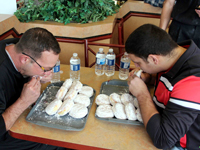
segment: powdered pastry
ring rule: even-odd
[[[59,109],[58,108],[57,114],[61,116],[63,116],[67,114],[72,108],[74,105],[74,104],[73,100],[68,100],[64,101]]]
[[[118,119],[124,119],[128,118],[126,117],[124,105],[121,103],[115,103],[117,104],[113,105],[112,109],[115,117]]]
[[[136,115],[136,111],[134,105],[131,103],[126,103],[125,105],[125,109],[126,115],[129,121],[130,120],[136,120],[137,119]]]
[[[108,95],[104,94],[100,94],[96,97],[95,101],[97,105],[99,105],[110,104],[109,97]]]
[[[81,104],[74,104],[74,105],[70,111],[69,114],[71,116],[74,118],[78,118],[76,119],[81,118],[82,118],[86,116],[88,113],[88,108]]]
[[[78,92],[80,91],[83,85],[80,81],[74,81],[71,86],[70,89],[73,89]]]
[[[58,110],[62,104],[62,101],[60,99],[56,99],[54,100],[45,108],[45,112],[49,115],[54,115]]]
[[[83,94],[89,97],[92,97],[93,93],[93,88],[89,86],[83,86],[79,92],[81,94]]]
[[[135,71],[134,74],[140,78],[142,72],[141,68],[139,71]]]
[[[68,89],[71,87],[72,83],[72,79],[66,79],[62,86],[66,87]]]
[[[138,98],[134,97],[133,103],[136,108],[139,108],[139,104],[137,99]]]
[[[62,86],[61,86],[56,95],[57,100],[58,99],[61,99],[62,100],[67,92],[68,90],[66,87]]]
[[[128,93],[123,93],[121,96],[121,101],[124,105],[128,103],[132,103],[133,105],[133,100],[134,100],[132,95],[131,95]]]
[[[100,105],[97,107],[96,114],[97,116],[101,118],[110,118],[114,117],[114,116],[111,105]]]
[[[143,121],[139,107],[136,111],[136,116],[139,121],[143,123]]]
[[[77,91],[73,89],[70,88],[70,89],[67,93],[64,98],[64,101],[68,99],[73,100],[75,99],[77,95]]]
[[[112,93],[111,95],[110,93],[109,99],[111,104],[113,105],[117,103],[121,103],[121,99],[120,101],[121,98],[120,95],[116,93]]]
[[[82,94],[78,94],[74,100],[74,103],[82,104],[86,106],[87,108],[90,104],[90,98],[87,96]]]

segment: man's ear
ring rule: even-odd
[[[25,64],[26,64],[29,60],[28,56],[22,55],[18,58],[20,59],[20,63]]]
[[[147,61],[152,63],[156,65],[159,63],[159,55],[149,54],[148,59],[147,57]]]

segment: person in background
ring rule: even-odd
[[[60,150],[65,148],[56,147],[49,145],[37,143],[13,138],[9,135],[8,131],[13,125],[17,119],[23,112],[25,110],[36,101],[39,96],[40,96],[41,82],[46,82],[50,81],[52,74],[51,70],[55,65],[59,57],[60,47],[54,36],[50,32],[45,29],[41,28],[32,28],[27,30],[20,39],[15,38],[11,39],[7,39],[0,42],[0,68],[1,72],[0,81],[0,150],[19,150],[23,149],[30,150]]]
[[[191,150],[199,150],[200,142],[200,128],[199,124],[200,120],[200,61],[200,50],[192,40],[189,40],[178,44],[172,40],[168,33],[155,25],[147,24],[141,26],[131,33],[125,44],[125,48],[129,56],[136,66],[143,70],[140,78],[133,74],[138,69],[134,69],[130,74],[128,82],[129,86],[129,90],[138,100],[141,113],[146,130],[156,147],[161,149],[182,150],[186,149]],[[155,87],[153,99],[151,96],[146,84],[150,82],[153,83]],[[188,49],[183,48],[184,45],[190,45]]]
[[[159,7],[162,8],[163,6],[163,4],[164,0],[144,0],[144,2],[149,4],[155,7]]]
[[[198,8],[200,4],[200,0],[165,0],[163,6],[162,12],[161,14],[160,25],[159,25],[162,29],[166,30],[170,21],[170,20],[172,16],[172,22],[169,27],[169,33],[172,38],[175,42],[181,42],[185,40],[192,39],[200,49],[200,35],[199,37],[200,29],[200,10],[198,10]]]

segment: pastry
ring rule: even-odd
[[[88,113],[88,108],[81,104],[74,104],[74,105],[70,111],[69,114],[71,116],[74,118],[78,118],[77,119],[85,117]]]
[[[60,99],[57,99],[53,100],[50,104],[49,103],[45,109],[45,112],[49,115],[54,115],[58,110],[62,104],[62,101]]]
[[[108,95],[104,94],[100,94],[96,97],[95,101],[97,105],[99,105],[110,104],[109,97]]]
[[[67,100],[63,102],[61,106],[58,110],[57,113],[59,116],[63,116],[67,114],[71,109],[74,105],[74,104],[73,100]]]
[[[121,96],[121,102],[125,105],[127,103],[132,103],[133,105],[133,100],[134,100],[133,96],[128,93],[123,93]]]
[[[137,99],[138,98],[134,97],[133,103],[136,108],[139,108],[139,104]]]
[[[96,115],[101,118],[110,118],[114,117],[114,115],[112,110],[112,106],[110,105],[99,105],[96,110]]]
[[[110,93],[109,99],[111,104],[113,105],[117,103],[121,103],[121,99],[120,95],[116,93],[112,93],[111,95]]]
[[[83,94],[89,97],[92,97],[93,93],[93,88],[89,86],[83,86],[79,92],[81,94]]]
[[[70,89],[74,89],[75,91],[79,92],[83,86],[83,84],[79,81],[74,81],[71,86]]]
[[[66,94],[68,90],[66,87],[62,86],[61,86],[56,95],[56,98],[62,100]]]
[[[82,94],[78,94],[74,100],[74,103],[82,104],[86,106],[87,108],[90,104],[90,98],[87,96]]]
[[[70,88],[70,89],[67,93],[64,98],[64,101],[68,99],[73,100],[75,99],[77,95],[77,91],[73,89]]]
[[[128,120],[136,120],[137,119],[136,115],[136,111],[134,105],[131,103],[126,103],[125,105],[125,109],[126,115]]]
[[[137,119],[138,120],[143,123],[143,121],[141,113],[139,107],[136,111],[136,115]]]
[[[135,71],[134,74],[140,78],[142,72],[141,68],[139,71]]]
[[[117,119],[126,119],[127,117],[125,113],[125,109],[123,104],[121,103],[117,103],[113,105],[112,108],[114,115]]]
[[[71,87],[72,83],[72,79],[66,79],[62,86],[66,87],[68,89]]]

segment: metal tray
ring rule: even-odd
[[[59,81],[61,82],[53,83],[49,84],[47,87],[40,96],[36,102],[36,103],[29,113],[26,118],[27,121],[35,124],[47,127],[59,129],[64,130],[76,131],[80,131],[84,129],[90,110],[96,93],[96,92],[93,88],[93,95],[90,99],[90,104],[88,107],[88,113],[85,117],[80,119],[76,119],[72,117],[67,114],[63,116],[55,115],[49,116],[45,111],[46,106],[54,99],[57,92],[62,85],[64,81]]]
[[[109,95],[113,93],[114,92],[120,94],[118,95],[122,95],[124,93],[129,93],[129,89],[128,86],[127,81],[120,80],[114,79],[113,80],[107,81],[102,83],[100,91],[100,94],[104,94]],[[119,119],[115,118],[116,117],[110,118],[101,118],[96,115],[96,114],[95,112],[95,117],[100,120],[111,122],[118,123],[134,125],[143,125],[143,123],[142,123],[137,120],[136,121]],[[98,105],[97,106],[98,108]]]

